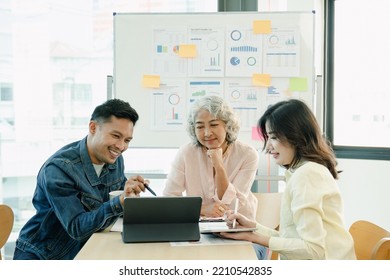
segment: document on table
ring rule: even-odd
[[[229,228],[226,224],[226,222],[203,222],[199,223],[199,228],[201,233],[209,233],[228,232],[233,232],[250,231],[254,231],[257,229],[255,228],[244,228],[246,227]]]
[[[205,231],[207,231],[215,229],[225,230],[228,229],[228,226],[227,226],[225,221],[218,222],[214,222],[214,221],[212,222],[200,222],[199,225],[200,232],[202,233]]]
[[[224,220],[224,217],[204,217],[202,216],[199,221],[200,222],[224,222],[225,218]]]
[[[225,221],[212,221],[210,222],[200,222],[199,224],[199,228],[201,233],[214,231],[215,232],[222,231],[226,231],[228,228]],[[119,217],[113,225],[110,231],[117,232],[122,232],[123,226],[123,217]]]
[[[200,234],[200,239],[199,241],[179,242],[170,242],[171,247],[172,246],[196,246],[213,245],[242,244],[246,244],[251,242],[240,240],[226,239],[219,236],[215,234],[209,233],[206,234]],[[122,232],[123,226],[123,217],[119,217],[121,218],[118,218],[116,222],[115,222],[110,230],[112,232]],[[211,222],[209,223],[205,222],[201,222],[203,223],[199,223],[200,227],[200,228],[206,224],[213,224],[218,227],[219,222]],[[224,221],[220,226],[227,225]]]
[[[123,226],[123,217],[119,217],[113,225],[111,229],[110,230],[110,231],[115,232],[122,232]]]

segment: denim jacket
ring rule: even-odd
[[[124,173],[124,164],[122,156],[118,158],[115,164],[106,164],[103,168],[100,177],[98,177],[87,150],[87,137],[81,140],[67,145],[60,149],[47,160],[41,168],[37,177],[37,184],[33,199],[33,204],[36,209],[36,214],[23,226],[15,246],[24,251],[33,253],[43,259],[73,259],[93,233],[104,230],[118,218],[123,212],[118,196],[109,201],[109,191],[123,189],[126,181]]]

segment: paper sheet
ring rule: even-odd
[[[123,217],[119,217],[110,230],[112,232],[122,232],[123,226]]]

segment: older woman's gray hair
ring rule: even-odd
[[[198,99],[193,103],[189,113],[188,119],[187,130],[191,139],[194,144],[201,145],[196,136],[195,129],[195,123],[197,115],[200,110],[205,110],[218,119],[224,122],[226,126],[227,135],[226,136],[227,143],[230,144],[234,142],[237,138],[240,127],[239,124],[239,120],[237,116],[233,110],[221,97],[217,96],[207,96],[202,98]]]

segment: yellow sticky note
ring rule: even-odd
[[[271,86],[271,76],[268,74],[253,74],[252,79],[252,83],[254,86],[258,86],[269,87]]]
[[[291,91],[295,91],[306,92],[307,90],[308,85],[307,82],[307,78],[301,78],[293,77],[295,78],[290,78],[289,83],[289,90]]]
[[[270,34],[271,32],[271,21],[269,20],[257,20],[253,21],[253,30],[255,34]]]
[[[189,45],[182,44],[184,45],[179,45],[179,49],[178,53],[180,57],[183,57],[192,58],[196,56],[196,45],[192,44],[187,44]]]
[[[144,75],[142,81],[142,86],[148,88],[159,88],[160,86],[160,76],[158,75]]]

